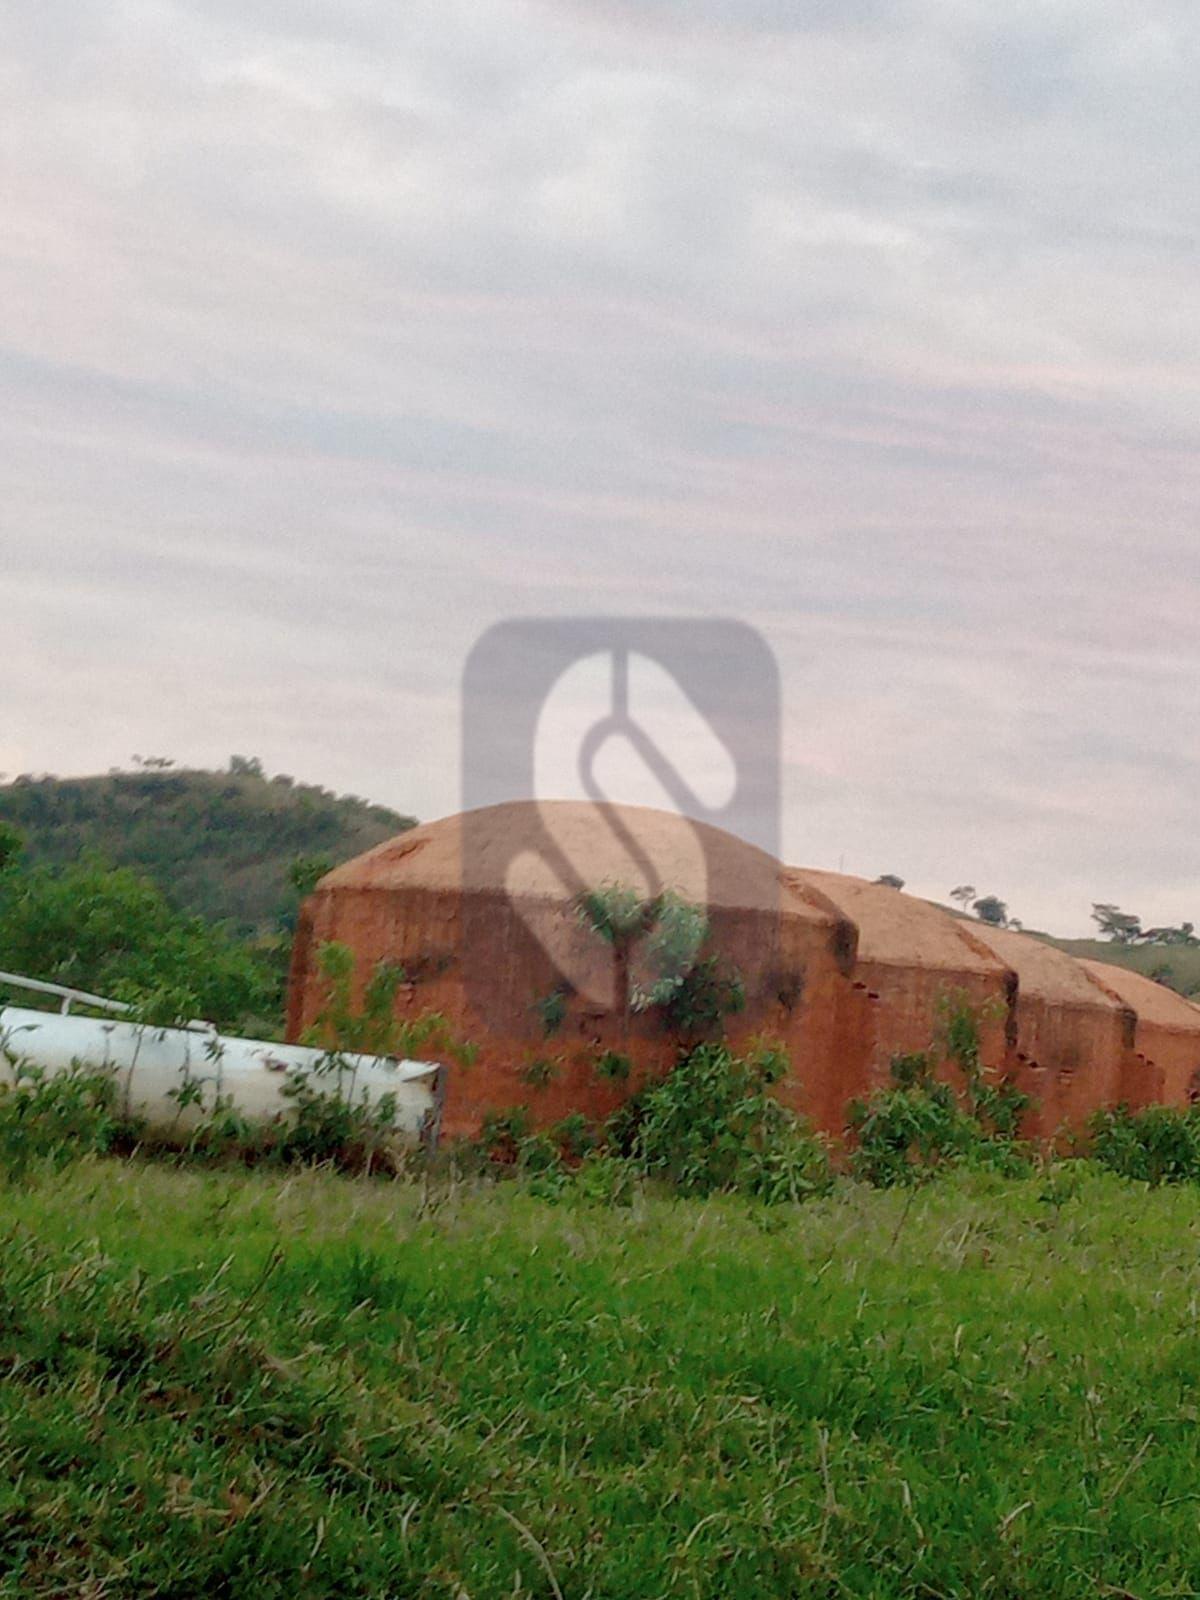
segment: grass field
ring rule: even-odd
[[[1014,1182],[960,1174],[909,1195],[852,1188],[797,1208],[637,1197],[627,1209],[537,1201],[513,1184],[437,1193],[322,1175],[207,1171],[93,1159],[0,1194],[0,1528],[0,1594],[27,1596],[563,1596],[1179,1596],[1200,1593],[1200,1197],[1194,1189],[1148,1191],[1101,1174]]]

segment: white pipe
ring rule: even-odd
[[[62,1014],[68,1014],[70,1004],[74,1002],[119,1013],[126,1013],[133,1008],[126,1003],[108,999],[66,986],[0,971],[0,985],[10,986],[57,997],[63,1000]]]
[[[28,978],[22,975],[0,972],[0,987],[14,987],[59,998],[62,1002],[60,1010],[62,1015],[70,1015],[70,1006],[74,1003],[119,1014],[127,1014],[134,1010],[132,1005],[60,984]],[[215,1032],[214,1026],[207,1022],[195,1020],[181,1024],[189,1030],[210,1033]]]
[[[0,1007],[0,1083],[14,1083],[21,1062],[28,1062],[52,1076],[79,1068],[109,1073],[119,1081],[121,1114],[145,1119],[148,1130],[159,1138],[182,1141],[213,1109],[218,1097],[239,1115],[256,1124],[290,1120],[295,1114],[294,1101],[282,1092],[296,1073],[305,1074],[312,1088],[335,1093],[357,1106],[374,1107],[388,1094],[395,1099],[393,1133],[410,1142],[436,1140],[444,1077],[438,1063],[349,1054],[335,1056],[313,1048],[226,1037],[210,1032]]]

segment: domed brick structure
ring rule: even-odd
[[[1133,1108],[1155,1103],[1179,1106],[1187,1105],[1200,1095],[1200,1008],[1166,987],[1132,970],[1086,959],[1079,964],[1135,1014],[1134,1046],[1135,1066],[1123,1087],[1122,1098]]]
[[[344,943],[356,954],[359,987],[381,959],[398,962],[407,974],[399,1002],[405,1016],[441,1013],[456,1033],[479,1046],[475,1062],[451,1070],[443,1127],[449,1135],[474,1133],[487,1113],[524,1103],[542,1124],[575,1112],[606,1117],[649,1074],[664,1071],[676,1057],[680,1039],[654,1005],[639,1013],[628,1003],[638,975],[636,945],[625,962],[581,912],[581,895],[625,891],[644,901],[666,891],[707,911],[709,944],[722,973],[741,977],[745,1008],[728,1018],[727,1033],[735,1043],[761,1033],[781,1040],[796,1062],[812,1067],[782,1086],[781,1094],[825,1123],[840,1120],[840,1100],[824,1064],[855,1054],[854,925],[815,888],[785,882],[779,862],[730,835],[661,811],[570,802],[515,802],[419,826],[325,876],[302,910],[292,963],[288,1037],[297,1038],[319,1013],[323,994],[317,952],[328,940]],[[817,1086],[817,1104],[805,1095],[805,1083]]]
[[[1135,1069],[1134,1036],[1137,1015],[1115,993],[1097,981],[1079,961],[1064,952],[1029,935],[972,922],[971,932],[1016,973],[1015,1033],[1011,1057],[1015,1080],[1035,1101],[1026,1131],[1047,1138],[1062,1126],[1081,1127],[1095,1108],[1119,1103],[1126,1095]]]
[[[972,926],[938,906],[888,886],[825,871],[789,868],[787,876],[820,891],[858,928],[854,982],[868,1005],[867,1039],[856,1061],[846,1061],[839,1077],[843,1101],[887,1085],[893,1056],[927,1051],[940,1033],[943,1003],[962,997],[980,1017],[980,1058],[984,1067],[1000,1073],[1008,1068],[1017,984],[1015,972],[974,934]]]
[[[779,1095],[831,1134],[842,1133],[848,1101],[886,1083],[892,1056],[927,1049],[936,1037],[942,999],[961,993],[982,1012],[982,1063],[1015,1079],[1036,1101],[1025,1131],[1047,1138],[1109,1104],[1187,1103],[1200,1074],[1200,1009],[1134,972],[1073,958],[1029,935],[989,927],[888,887],[826,872],[789,867],[719,830],[645,808],[564,802],[514,802],[417,827],[327,875],[301,910],[291,970],[288,1037],[297,1040],[320,1012],[326,988],[318,966],[321,945],[339,940],[354,952],[359,992],[380,960],[399,963],[406,974],[397,1002],[402,1017],[440,1013],[455,1034],[479,1047],[471,1066],[452,1065],[443,1126],[450,1136],[474,1134],[487,1114],[523,1104],[542,1126],[576,1112],[605,1118],[648,1077],[667,1071],[682,1045],[705,1030],[656,996],[653,943],[666,922],[614,941],[603,920],[674,897],[674,904],[704,908],[708,941],[693,953],[700,978],[711,960],[718,983],[738,974],[745,1007],[724,1017],[725,1033],[735,1047],[758,1035],[780,1041],[793,1063]]]

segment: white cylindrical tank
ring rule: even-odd
[[[145,1119],[147,1130],[159,1139],[185,1138],[220,1102],[250,1122],[287,1121],[295,1115],[295,1101],[283,1090],[302,1076],[311,1088],[335,1094],[353,1105],[376,1109],[389,1095],[394,1100],[393,1132],[403,1140],[432,1142],[436,1137],[442,1097],[442,1070],[437,1063],[361,1055],[335,1055],[312,1048],[227,1037],[199,1027],[177,1028],[0,1007],[0,1083],[12,1084],[23,1061],[52,1076],[78,1068],[109,1073],[118,1081],[122,1114]]]

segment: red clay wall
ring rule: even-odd
[[[1131,1066],[1133,1017],[1130,1013],[1022,994],[1017,1002],[1017,1041],[1012,1056],[1012,1072],[1018,1085],[1036,1101],[1025,1130],[1033,1137],[1051,1138],[1063,1127],[1081,1129],[1098,1106],[1118,1104]]]
[[[867,988],[873,1008],[873,1037],[866,1088],[873,1090],[889,1083],[891,1061],[895,1055],[928,1051],[938,1037],[945,1002],[961,995],[980,1017],[980,1059],[985,1069],[1002,1073],[1008,1063],[1008,1025],[1012,999],[1003,973],[991,975],[942,969],[906,968],[884,963],[860,962],[855,972]]]
[[[536,1123],[544,1126],[577,1111],[593,1119],[606,1117],[648,1077],[664,1073],[676,1057],[677,1043],[653,1013],[626,1019],[578,995],[569,999],[563,1025],[547,1036],[536,1005],[558,984],[558,971],[504,894],[463,896],[452,890],[332,888],[317,891],[303,908],[293,959],[287,1036],[294,1040],[314,1021],[322,1002],[322,988],[314,963],[321,944],[338,939],[356,952],[359,988],[381,958],[400,963],[411,976],[398,998],[398,1013],[412,1019],[433,1012],[443,1014],[456,1035],[480,1046],[471,1066],[451,1064],[443,1126],[447,1136],[473,1135],[488,1112],[527,1104]],[[799,1070],[782,1088],[783,1098],[832,1131],[839,1129],[844,1092],[833,1064],[845,1058],[845,1004],[854,933],[841,919],[783,914],[776,923],[763,913],[714,907],[709,915],[713,948],[742,973],[746,986],[746,1008],[729,1019],[728,1036],[735,1046],[761,1034],[782,1042]],[[547,917],[561,916],[560,936],[586,943],[601,964],[610,961],[608,949],[581,927],[570,907],[545,907]],[[634,1069],[626,1082],[597,1074],[597,1058],[609,1051],[630,1057]],[[469,975],[463,961],[464,948],[472,952]],[[533,1082],[543,1071],[548,1063],[549,1082]]]
[[[1000,1070],[1005,1064],[1015,981],[1013,973],[952,916],[939,908],[885,886],[850,877],[807,869],[787,868],[784,881],[817,892],[858,928],[853,978],[852,1026],[843,1033],[834,1078],[837,1090],[827,1111],[827,1126],[839,1132],[847,1103],[889,1084],[891,1062],[895,1055],[928,1051],[940,1032],[943,1001],[961,994],[981,1015],[981,1055],[984,1066]]]
[[[1119,1098],[1135,1109],[1155,1102],[1179,1107],[1189,1104],[1199,1085],[1195,1081],[1200,1068],[1200,1009],[1143,975],[1103,963],[1085,960],[1080,963],[1092,978],[1136,1013],[1133,1057]]]
[[[794,1063],[780,1096],[830,1134],[841,1134],[848,1102],[885,1083],[893,1054],[927,1049],[935,1033],[940,998],[959,990],[985,1012],[982,1046],[985,1065],[1010,1073],[1040,1103],[1027,1131],[1049,1138],[1064,1123],[1078,1127],[1101,1104],[1186,1103],[1200,1059],[1200,1011],[1132,975],[1096,972],[1031,938],[960,923],[942,910],[857,880],[780,868],[726,838],[714,856],[719,870],[709,919],[713,948],[746,981],[746,1008],[726,1029],[735,1047],[758,1035],[780,1040]],[[293,956],[287,1037],[294,1040],[313,1022],[323,1000],[314,958],[322,943],[337,939],[355,950],[360,987],[380,959],[399,962],[410,976],[397,1001],[402,1017],[441,1013],[457,1036],[480,1047],[472,1066],[451,1065],[444,1126],[450,1136],[475,1133],[486,1113],[525,1103],[542,1125],[578,1111],[596,1120],[607,1116],[648,1077],[669,1069],[678,1045],[654,1013],[629,1016],[585,995],[603,990],[612,955],[565,899],[526,894],[519,913],[501,888],[460,891],[459,823],[452,818],[392,841],[326,879],[303,908]],[[560,985],[559,973],[526,921],[553,930],[555,948],[569,946],[579,991],[570,998],[562,1026],[547,1035],[536,1005]],[[758,880],[756,894],[778,876],[780,912],[734,909],[745,871]],[[585,807],[561,812],[585,848],[602,838]],[[625,1082],[600,1076],[595,1063],[605,1051],[631,1057],[632,1074]],[[675,819],[641,813],[634,820],[670,845]],[[502,844],[515,808],[499,808],[482,819]],[[490,871],[503,883],[503,851]]]
[[[1134,1108],[1156,1103],[1180,1107],[1193,1103],[1200,1090],[1200,1040],[1195,1032],[1185,1032],[1144,1022],[1139,1019],[1137,1038],[1138,1061],[1142,1068],[1137,1081],[1129,1085],[1122,1098]]]

